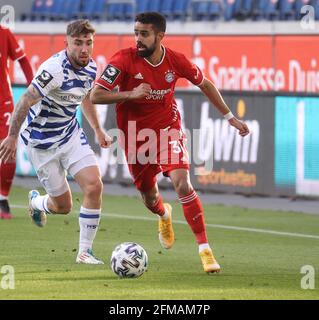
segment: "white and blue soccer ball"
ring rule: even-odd
[[[112,253],[111,260],[111,267],[114,273],[121,278],[135,278],[139,277],[147,270],[148,266],[148,257],[146,252],[144,248],[140,245],[136,243],[132,242],[126,242],[116,246]]]

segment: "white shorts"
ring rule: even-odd
[[[43,187],[50,196],[57,197],[69,190],[69,187],[66,178],[66,171],[73,177],[81,170],[87,167],[94,166],[98,166],[97,160],[93,151],[87,142],[84,132],[80,129],[66,144],[58,148],[44,150],[35,148],[28,145],[27,148],[28,154],[31,162]]]

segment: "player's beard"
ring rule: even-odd
[[[86,58],[81,59],[79,58],[75,59],[75,61],[79,66],[84,67],[88,65],[90,58],[88,57]]]
[[[138,55],[144,58],[148,58],[149,57],[155,52],[156,48],[157,41],[156,38],[152,46],[148,47],[147,47],[143,45],[141,46],[146,49],[141,51],[139,49],[138,51]]]
[[[75,63],[78,67],[82,67],[82,68],[88,65],[90,58],[89,56],[84,56],[86,57],[81,58],[75,54],[73,53],[72,55],[72,52],[68,52],[69,59],[70,58],[71,58],[74,64]]]

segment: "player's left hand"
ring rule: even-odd
[[[106,148],[110,147],[112,143],[112,139],[105,131],[101,129],[97,129],[96,131],[95,129],[95,134],[98,142],[101,148]]]
[[[243,137],[249,134],[249,129],[247,125],[243,122],[239,120],[235,117],[234,117],[229,120],[229,124],[233,126],[234,127],[239,130],[239,135],[241,135]]]
[[[4,162],[5,163],[13,161],[15,161],[16,155],[17,143],[17,139],[13,137],[9,136],[5,138],[0,145],[0,160]]]

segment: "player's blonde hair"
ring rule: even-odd
[[[82,19],[78,19],[80,20],[76,20],[68,24],[67,29],[67,36],[76,37],[83,34],[85,35],[90,33],[95,34],[95,30],[94,28],[89,21],[90,20]]]

